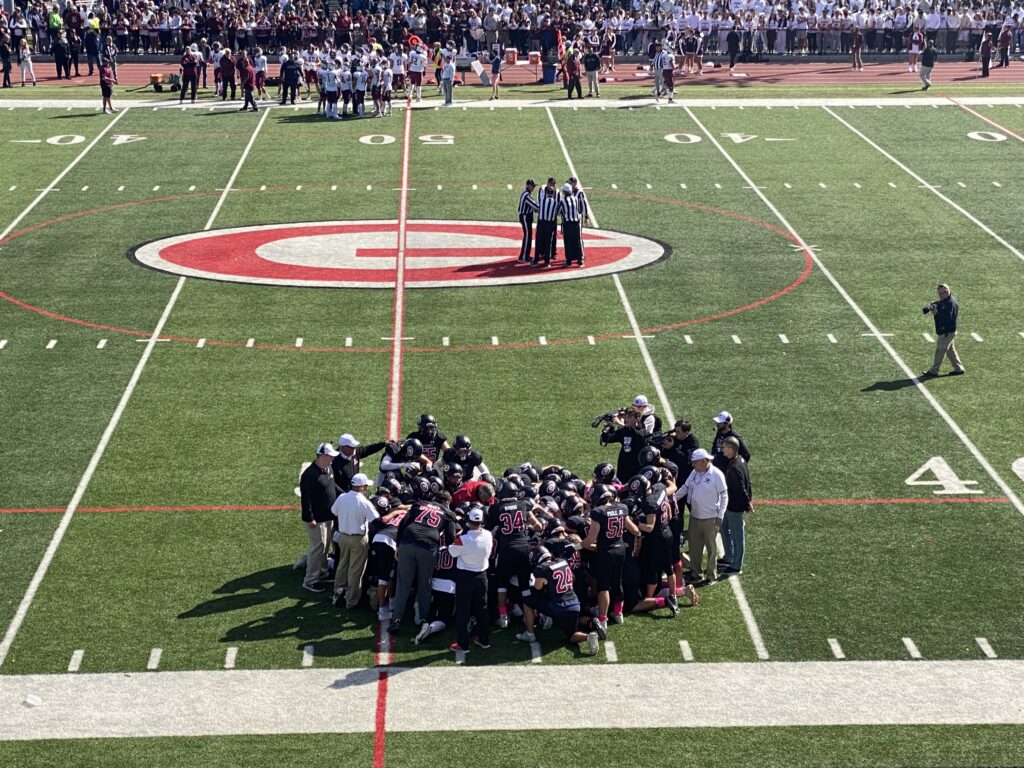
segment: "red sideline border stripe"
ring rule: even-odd
[[[840,506],[953,503],[1009,503],[1008,497],[998,496],[982,496],[942,497],[938,496],[929,498],[801,499],[755,499],[755,507],[776,506]],[[293,511],[300,508],[296,503],[275,505],[174,505],[79,507],[77,513],[181,512],[254,511]],[[0,509],[0,514],[25,514],[62,513],[66,511],[66,507],[14,507]]]

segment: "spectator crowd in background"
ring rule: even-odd
[[[1024,50],[1024,3],[989,0],[958,2],[879,0],[786,0],[774,4],[763,0],[708,0],[699,3],[680,0],[630,0],[553,2],[478,0],[447,0],[421,3],[390,0],[355,0],[349,5],[330,0],[201,0],[89,0],[85,2],[50,3],[16,0],[14,12],[4,10],[2,19],[12,52],[26,39],[32,53],[49,53],[56,43],[83,50],[90,29],[95,36],[92,45],[98,48],[108,36],[121,54],[181,54],[185,48],[203,38],[237,51],[315,46],[378,43],[386,47],[405,42],[411,33],[430,45],[452,43],[467,54],[496,47],[547,53],[556,48],[559,34],[566,41],[582,36],[588,45],[607,48],[612,55],[649,55],[651,46],[691,28],[700,34],[708,53],[726,50],[726,35],[734,28],[742,34],[743,51],[796,55],[849,53],[854,27],[863,31],[865,52],[898,53],[907,49],[910,34],[919,28],[945,53],[976,51],[986,30],[996,41],[1005,27],[1011,32],[1010,50]]]

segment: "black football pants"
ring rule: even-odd
[[[462,649],[469,650],[470,637],[469,626],[470,618],[476,618],[475,630],[480,642],[485,645],[489,645],[490,619],[488,611],[488,584],[486,572],[474,572],[463,570],[456,570],[456,600],[455,617],[457,641]]]
[[[584,252],[582,240],[581,223],[577,221],[562,221],[563,246],[565,251],[565,261],[567,265],[575,262],[582,266],[584,262]]]
[[[527,263],[530,259],[533,236],[533,214],[525,214],[518,217],[523,231],[523,235],[521,245],[518,261]]]
[[[538,264],[543,261],[546,264],[550,264],[552,259],[556,257],[556,238],[557,226],[555,220],[542,220],[538,220],[536,232],[536,249],[533,263]]]

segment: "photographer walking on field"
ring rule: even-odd
[[[966,372],[955,347],[955,338],[957,334],[959,305],[946,283],[937,286],[938,300],[929,304],[922,309],[922,313],[934,315],[936,346],[933,365],[921,374],[922,379],[939,376],[939,371],[944,357],[948,357],[953,369],[950,375],[962,375]]]

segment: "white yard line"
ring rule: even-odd
[[[70,673],[78,672],[84,657],[84,649],[78,649],[73,652],[67,670]]]
[[[973,442],[928,389],[922,384],[909,366],[852,297],[825,266],[815,251],[811,249],[788,221],[761,190],[755,188],[754,192],[811,258],[816,266],[860,319],[908,379],[912,380],[921,394],[1002,491],[1020,514],[1024,515],[1024,504]],[[731,156],[712,133],[698,120],[691,110],[685,109],[691,118],[734,169],[747,183],[753,185],[753,181]]]
[[[531,658],[531,663],[538,664],[542,662],[542,650],[540,644],[537,642],[530,642]]]
[[[412,109],[405,109],[404,123],[398,215],[397,252],[394,294],[392,348],[390,371],[390,389],[388,403],[388,421],[387,434],[389,440],[398,440],[400,433],[400,405],[401,401],[403,346],[402,338],[404,335],[406,236],[408,205],[409,171],[411,148],[411,125]]]
[[[67,175],[114,126],[121,119],[128,113],[130,107],[125,107],[71,162],[49,185],[40,191],[38,196],[0,233],[0,240],[4,240],[37,205],[49,192],[53,191],[56,187]],[[0,663],[2,663],[2,654],[0,654]]]
[[[823,109],[865,142],[922,185],[929,189],[931,193],[937,196],[1020,259],[1024,261],[1024,254],[978,218],[941,192],[886,150],[825,105]]]
[[[313,666],[315,654],[314,651],[314,647],[311,643],[303,647],[301,664],[303,668],[310,668]]]
[[[982,637],[977,637],[975,641],[985,657],[989,659],[996,659],[997,655],[986,638]]]
[[[845,660],[846,658],[845,654],[838,640],[834,638],[828,638],[827,642],[834,657],[838,660]]]
[[[224,665],[224,669],[227,670],[235,669],[236,665],[238,651],[238,647],[229,647],[226,651]]]
[[[921,653],[913,640],[909,637],[903,637],[902,642],[905,647],[910,658],[915,659],[921,659],[922,657]]]
[[[151,650],[150,655],[148,659],[146,669],[149,671],[154,671],[158,670],[162,655],[162,648],[156,647]]]
[[[618,274],[613,274],[612,279],[629,322],[657,396],[663,413],[668,423],[674,423],[676,419],[674,412],[640,328],[636,317]],[[759,659],[768,659],[769,655],[757,624],[737,577],[728,579]],[[546,111],[568,167],[572,176],[579,178],[562,136],[550,110]],[[588,216],[596,229],[599,225],[593,212],[593,205],[588,205]]]
[[[694,662],[694,657],[692,649],[687,640],[680,640],[679,643],[681,654],[684,662]]]
[[[39,588],[53,560],[66,532],[116,429],[185,283],[186,277],[179,277],[167,303],[123,392],[92,456],[50,541],[23,597],[0,643],[0,667],[2,667]],[[210,229],[241,167],[247,156],[264,121],[270,110],[266,110],[253,133],[204,229]],[[116,120],[107,126],[108,131]],[[61,175],[66,174],[74,164]],[[126,114],[127,109],[119,114]]]
[[[608,663],[618,663],[618,656],[616,647],[613,641],[605,641],[603,644],[607,664]]]
[[[507,730],[583,728],[973,724],[1024,724],[1023,661],[979,659],[974,661],[807,662],[543,665],[500,667],[393,669],[388,681],[387,731],[449,731],[452,721],[469,730]],[[378,669],[305,669],[104,674],[0,675],[0,740],[346,732],[373,733],[376,725]],[[568,700],[553,701],[549,707],[522,707],[539,690],[585,690],[593,701],[616,701],[615,707],[578,707]],[[688,690],[729,691],[728,706],[690,709],[663,705]],[[27,694],[38,698],[38,706],[23,706]]]

